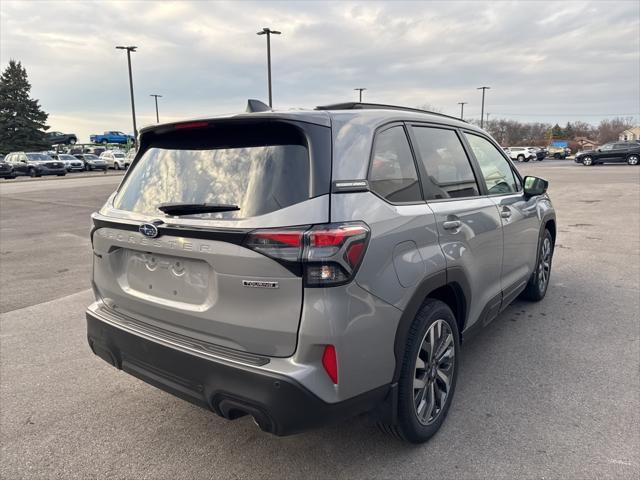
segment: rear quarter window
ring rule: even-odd
[[[398,125],[379,132],[375,138],[368,178],[371,190],[392,203],[404,203],[421,201],[422,199],[417,173],[413,157],[404,128]]]

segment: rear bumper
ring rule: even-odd
[[[288,435],[342,420],[373,409],[387,397],[390,387],[386,385],[337,403],[326,403],[292,378],[239,364],[214,361],[184,352],[139,336],[101,320],[89,310],[86,315],[88,342],[93,352],[112,365],[154,386],[190,402],[210,410],[227,419],[234,419],[246,414],[251,415],[262,430],[278,435]]]

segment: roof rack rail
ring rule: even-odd
[[[406,111],[418,113],[426,113],[453,119],[467,123],[466,121],[456,117],[436,112],[414,108],[393,105],[369,103],[353,102],[346,102],[344,103],[340,103],[315,107],[315,110],[337,110],[380,109],[386,109]]]

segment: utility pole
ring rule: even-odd
[[[272,91],[271,68],[271,60],[270,37],[272,35],[280,35],[281,33],[280,31],[272,30],[268,27],[264,27],[261,31],[257,32],[257,35],[267,35],[267,56],[268,78],[268,86],[269,106],[272,107]]]
[[[359,103],[362,103],[362,92],[368,89],[364,88],[354,88],[354,91],[358,91],[359,93]]]
[[[122,50],[126,50],[127,54],[128,68],[130,91],[131,105],[132,111],[133,127],[135,142],[137,142],[138,134],[136,123],[135,107],[133,85],[132,78],[131,59],[130,52],[136,52],[137,46],[117,46],[114,48]]]
[[[158,98],[162,98],[162,95],[154,94],[150,94],[150,96],[154,97],[155,103],[156,115],[157,123],[159,123],[158,101]]]
[[[468,103],[469,102],[459,102],[457,103],[461,106],[461,110],[460,119],[463,120],[464,118],[464,105]]]
[[[485,92],[486,90],[492,88],[488,86],[477,87],[478,90],[482,90],[482,98],[481,117],[481,123],[480,127],[483,128],[484,118],[484,114],[485,96]]]

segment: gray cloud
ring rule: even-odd
[[[636,2],[314,2],[34,2],[0,2],[0,65],[3,69],[10,58],[20,59],[29,72],[34,94],[49,113],[52,129],[76,131],[84,141],[91,132],[112,129],[131,131],[125,54],[113,48],[118,44],[137,44],[140,50],[133,55],[134,83],[140,125],[155,121],[150,93],[161,93],[161,119],[168,120],[241,110],[247,98],[266,98],[265,44],[254,32],[267,25],[284,31],[282,36],[273,38],[274,101],[282,108],[306,106],[355,99],[354,87],[367,86],[366,100],[409,105],[431,104],[456,115],[459,101],[469,101],[465,111],[478,117],[480,96],[475,87],[488,84],[487,111],[496,116],[539,121],[566,121],[574,118],[594,122],[613,114],[632,114],[640,121],[640,4]]]

